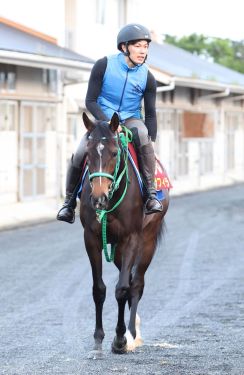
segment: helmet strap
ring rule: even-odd
[[[128,47],[128,42],[125,43],[126,51],[125,50],[124,55],[129,57],[130,53]]]

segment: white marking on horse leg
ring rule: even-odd
[[[126,340],[127,338],[127,343],[126,350],[129,351],[134,351],[136,347],[135,345],[135,341],[130,331],[127,329],[125,334]]]
[[[141,322],[140,316],[137,313],[136,316],[136,337],[134,341],[135,341],[135,346],[138,347],[143,345],[143,340],[141,336],[140,324]]]

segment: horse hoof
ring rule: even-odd
[[[104,354],[102,350],[93,350],[89,352],[87,356],[87,359],[98,360],[100,360],[104,359]]]
[[[127,341],[125,337],[119,339],[116,337],[115,337],[112,344],[112,352],[116,354],[125,354],[127,351]]]

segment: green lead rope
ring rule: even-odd
[[[128,170],[128,143],[132,141],[132,132],[128,129],[122,125],[123,132],[119,133],[121,143],[123,151],[123,155],[125,164],[124,168],[120,175],[117,178],[117,173],[120,165],[116,166],[116,175],[115,180],[113,184],[113,188],[110,194],[110,200],[113,194],[118,188],[123,176],[126,175],[126,183],[125,188],[120,198],[110,210],[96,210],[97,215],[98,219],[101,223],[102,227],[102,241],[105,258],[107,262],[112,262],[114,261],[116,245],[118,244],[111,245],[111,251],[109,256],[107,244],[107,214],[115,210],[123,200],[127,191],[129,181]],[[119,157],[117,165],[120,161]]]
[[[102,235],[103,247],[105,258],[107,262],[113,262],[114,260],[115,255],[116,243],[115,245],[111,245],[111,251],[109,256],[107,245],[107,215],[106,213],[103,217],[102,222]]]

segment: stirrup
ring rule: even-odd
[[[148,215],[155,213],[158,213],[163,211],[163,206],[161,202],[155,197],[151,197],[149,198],[148,198],[145,204],[145,214]],[[151,207],[149,206],[148,208],[148,203],[150,206],[150,201],[151,203]]]
[[[69,205],[65,204],[64,204],[58,212],[57,216],[57,220],[66,222],[72,224],[75,222],[75,209]],[[62,212],[64,210],[67,212],[63,212],[63,215]]]

